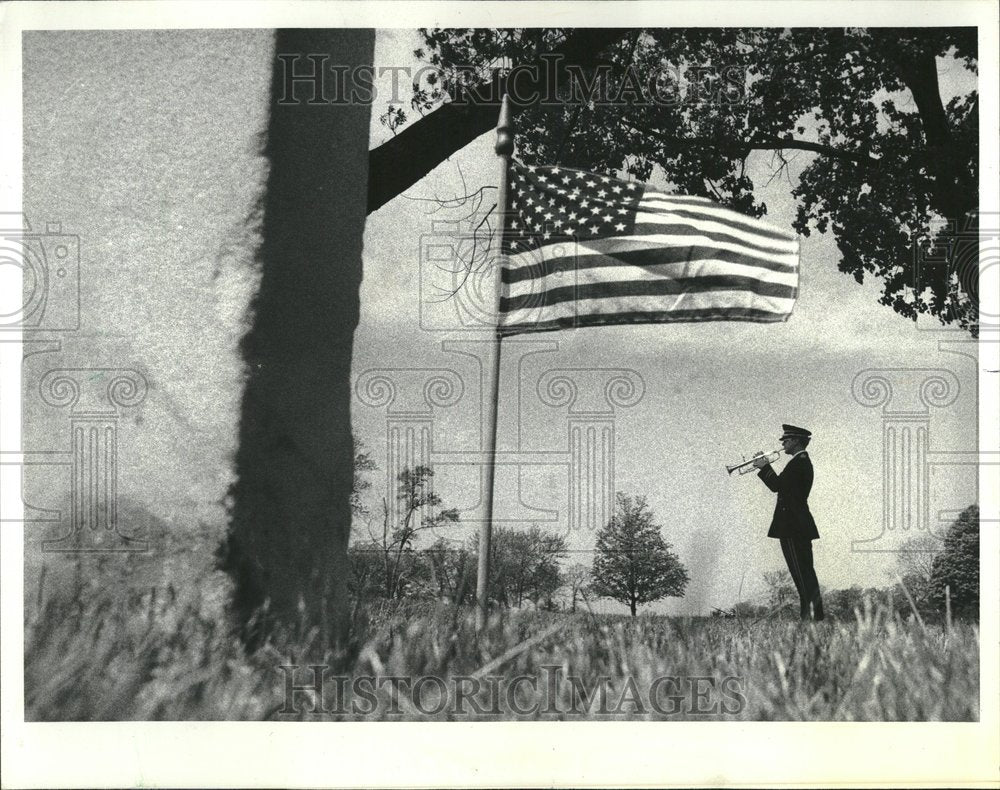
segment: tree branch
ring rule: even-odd
[[[894,66],[899,77],[911,92],[922,126],[927,153],[928,168],[934,178],[933,207],[946,218],[956,223],[956,228],[961,232],[969,218],[976,216],[979,206],[978,198],[979,190],[978,179],[962,165],[961,159],[956,160],[955,136],[941,99],[935,54],[927,49],[904,53],[887,58]],[[974,266],[958,267],[957,273],[962,289],[971,302],[978,304],[979,266]]]
[[[865,154],[852,152],[817,143],[786,137],[763,137],[753,139],[746,144],[749,148],[759,150],[770,150],[793,149],[809,151],[834,158],[853,161],[864,164],[881,164],[881,159]]]
[[[740,151],[745,154],[752,150],[771,150],[794,149],[808,151],[839,159],[852,161],[862,164],[875,165],[880,164],[882,160],[873,156],[837,148],[819,143],[796,139],[790,136],[785,137],[771,136],[759,136],[746,140],[730,140],[708,137],[677,137],[659,129],[643,126],[631,121],[627,124],[636,130],[660,138],[664,143],[679,146],[691,146],[704,145]]]
[[[454,100],[433,111],[369,153],[368,214],[373,212],[418,181],[444,160],[496,125],[501,91],[496,88],[507,88],[504,81],[498,86],[495,82],[484,83],[470,90],[460,90]],[[600,53],[609,45],[629,35],[632,31],[627,28],[609,29],[577,29],[548,54],[561,56],[555,71],[560,81],[568,81],[567,64],[591,68],[600,61]],[[524,79],[524,71],[518,83],[518,92],[522,95],[532,95],[539,99],[547,93],[545,63],[536,58],[539,74],[537,80]],[[511,111],[515,116],[528,105],[511,101]]]

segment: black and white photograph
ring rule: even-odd
[[[1000,293],[997,6],[970,2],[10,3],[0,9],[3,149],[0,218],[3,786],[919,786],[997,787],[1000,782],[998,644]]]

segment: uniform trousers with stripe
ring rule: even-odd
[[[780,543],[783,554],[800,599],[800,614],[802,618],[820,620],[824,618],[823,607],[818,580],[814,568],[812,547],[810,539],[782,537]]]

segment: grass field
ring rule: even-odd
[[[979,719],[979,633],[973,624],[925,625],[872,606],[849,619],[804,625],[792,619],[666,618],[514,611],[497,614],[482,635],[475,634],[471,612],[440,604],[370,606],[356,622],[349,650],[338,656],[320,656],[307,641],[270,644],[247,656],[229,632],[223,613],[224,579],[210,571],[180,592],[169,585],[119,586],[93,568],[75,567],[25,590],[25,715],[28,720],[270,720],[553,719],[964,721]]]

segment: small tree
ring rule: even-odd
[[[930,584],[930,598],[935,603],[943,607],[946,597],[945,588],[949,587],[951,604],[954,612],[959,615],[977,617],[979,605],[979,505],[971,505],[962,512],[959,517],[949,528],[944,540],[943,551],[934,559]]]
[[[896,559],[898,575],[918,607],[923,608],[927,606],[930,594],[930,586],[935,556],[942,548],[942,541],[929,535],[921,535],[906,540],[900,545]]]
[[[370,510],[361,496],[371,488],[371,482],[366,478],[365,473],[377,470],[377,466],[371,456],[362,440],[355,436],[353,438],[355,454],[353,472],[353,481],[350,502],[352,516],[369,516]]]
[[[797,600],[797,594],[792,577],[787,570],[768,571],[761,574],[768,588],[768,606],[774,609],[782,607],[788,602]]]
[[[539,526],[533,525],[527,530],[500,528],[494,530],[490,550],[490,573],[487,595],[499,605],[507,608],[520,607],[527,600],[551,608],[553,595],[564,584],[558,561],[567,554],[565,537],[545,533]],[[474,535],[469,542],[470,552],[478,558],[478,544]]]
[[[664,540],[644,497],[632,497],[619,493],[616,498],[616,510],[610,522],[598,532],[593,570],[593,589],[596,594],[628,604],[632,617],[636,615],[637,606],[669,596],[682,597],[689,579],[686,569]]]
[[[381,561],[382,594],[387,598],[401,597],[406,591],[406,578],[418,570],[419,562],[415,559],[413,550],[415,540],[421,532],[457,523],[459,516],[457,509],[437,509],[443,500],[432,490],[433,468],[421,465],[411,469],[404,469],[398,476],[397,500],[401,503],[398,522],[393,523],[392,510],[384,499],[381,529],[374,528],[370,520],[368,524],[369,543],[357,547],[357,551],[370,551],[376,553]],[[429,515],[420,515],[427,510]]]
[[[359,519],[370,517],[372,512],[362,496],[371,489],[371,483],[366,474],[378,468],[362,440],[353,434],[354,455],[353,481],[350,502],[352,518],[352,540],[348,550],[350,577],[348,581],[348,592],[355,600],[368,598],[384,589],[384,569],[379,557],[380,551],[377,543],[353,540]]]
[[[576,612],[577,598],[584,598],[587,594],[589,587],[592,582],[592,575],[591,568],[585,565],[578,563],[571,565],[565,575],[565,584],[568,590],[570,598],[570,608],[571,612]]]
[[[475,554],[465,547],[454,548],[445,538],[439,538],[426,552],[433,574],[439,599],[446,599],[457,605],[473,602],[477,569]]]

